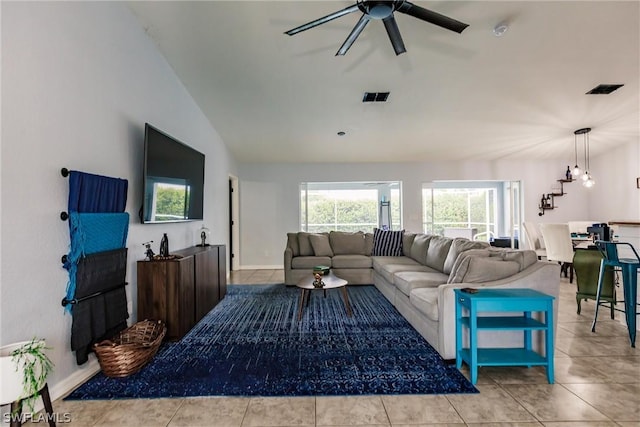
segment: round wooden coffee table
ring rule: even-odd
[[[300,280],[296,285],[297,287],[301,289],[301,293],[298,312],[298,320],[301,320],[302,316],[303,308],[305,305],[305,298],[307,306],[309,302],[311,291],[318,290],[325,291],[324,295],[326,296],[326,290],[341,288],[345,307],[348,316],[352,317],[352,311],[348,296],[346,285],[349,283],[347,281],[336,276],[331,272],[327,275],[322,276],[322,280],[325,285],[317,288],[313,286],[314,278],[310,271],[309,276]]]

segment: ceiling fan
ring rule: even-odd
[[[468,25],[454,19],[421,7],[404,0],[383,1],[363,0],[357,0],[356,4],[285,32],[286,34],[291,36],[359,10],[364,13],[336,54],[344,56],[371,19],[382,20],[396,55],[406,52],[405,47],[394,16],[395,10],[449,30],[461,33]]]

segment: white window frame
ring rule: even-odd
[[[323,191],[330,192],[334,190],[346,191],[353,190],[372,190],[376,192],[376,221],[364,224],[352,224],[355,225],[361,225],[361,231],[372,232],[374,227],[382,227],[386,225],[391,229],[402,229],[402,183],[399,181],[363,181],[355,181],[351,182],[302,182],[299,186],[299,205],[300,209],[299,220],[299,230],[308,232],[312,226],[321,227],[326,225],[325,229],[333,229],[351,224],[339,224],[335,222],[332,224],[309,224],[309,199],[310,191]],[[383,221],[388,222],[386,212],[382,212],[381,201],[391,201],[391,224],[383,224]]]

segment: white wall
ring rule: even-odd
[[[591,189],[591,195],[589,199],[589,210],[594,218],[604,218],[608,220],[629,220],[640,221],[640,190],[636,185],[636,180],[640,175],[640,141],[635,140],[610,151],[594,159],[592,173],[597,184]]]
[[[422,183],[434,180],[520,180],[523,184],[525,219],[537,222],[565,222],[571,220],[591,220],[592,214],[589,209],[589,191],[577,182],[565,184],[566,195],[556,199],[557,209],[546,211],[544,216],[539,217],[537,206],[542,194],[550,192],[558,179],[563,178],[568,160],[528,162],[527,161],[501,161],[437,162],[382,164],[346,164],[338,163],[316,164],[240,164],[240,198],[241,268],[282,266],[284,249],[286,242],[286,232],[297,231],[299,227],[299,215],[298,184],[303,181],[403,181],[403,224],[405,229],[411,231],[422,231],[421,193]]]
[[[202,222],[160,225],[141,225],[138,218],[141,201],[144,123],[148,122],[206,154],[205,223],[212,231],[212,242],[227,243],[228,205],[228,173],[237,174],[234,160],[211,124],[206,119],[125,4],[121,2],[2,2],[2,168],[1,172],[2,234],[0,306],[0,341],[2,345],[36,336],[44,338],[53,349],[50,353],[56,369],[49,382],[54,398],[66,390],[70,380],[87,374],[96,366],[78,368],[70,348],[71,317],[63,312],[60,302],[64,295],[68,276],[59,259],[69,249],[68,223],[59,220],[59,213],[67,209],[68,181],[59,174],[62,167],[129,179],[129,190],[126,210],[131,216],[128,244],[128,296],[133,320],[136,315],[136,261],[144,258],[143,242],[153,239],[156,252],[163,232],[168,232],[170,248],[177,249],[193,245],[196,241],[195,232]]]

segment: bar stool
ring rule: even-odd
[[[631,346],[635,348],[636,328],[636,317],[638,314],[636,308],[639,304],[637,302],[637,281],[638,269],[640,269],[640,257],[633,246],[629,243],[621,242],[597,241],[596,245],[603,255],[600,265],[599,277],[596,298],[596,306],[594,318],[592,325],[592,332],[595,332],[597,318],[605,270],[606,266],[616,267],[620,268],[622,272],[624,300],[624,310]],[[636,258],[620,258],[618,255],[618,247],[623,245],[629,247]]]

